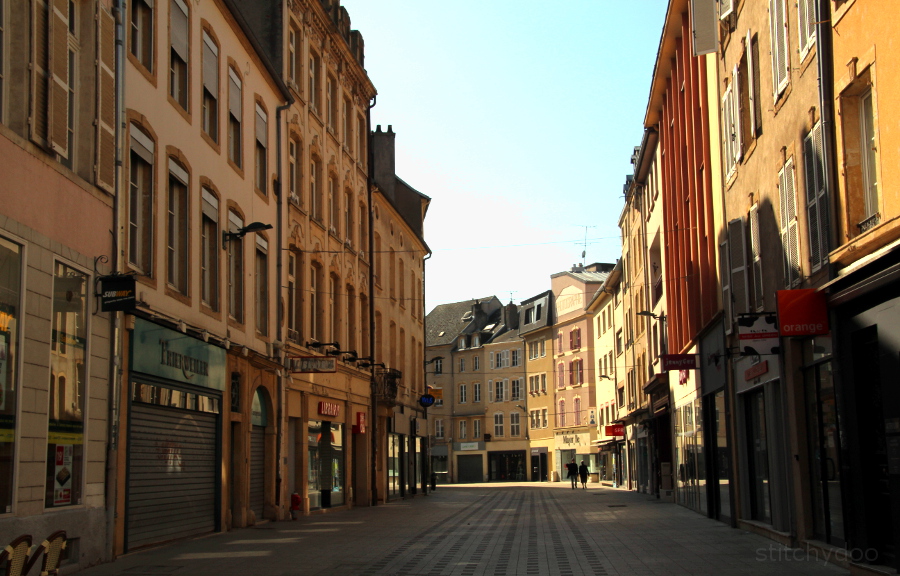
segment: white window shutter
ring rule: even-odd
[[[799,241],[794,176],[794,160],[790,158],[779,173],[781,217],[781,236],[784,259],[785,287],[791,288],[800,283],[800,274]]]
[[[719,0],[719,18],[723,20],[729,16],[734,12],[734,0]]]
[[[731,267],[731,288],[733,296],[734,310],[735,315],[748,312],[748,291],[744,224],[743,219],[738,218],[728,222],[728,232],[729,256]]]
[[[749,216],[751,245],[751,255],[753,282],[753,305],[754,311],[759,311],[763,309],[764,305],[763,278],[761,258],[758,210],[758,204],[755,204],[751,207]]]
[[[770,0],[770,20],[772,41],[773,73],[773,97],[776,101],[789,82],[789,71],[790,61],[787,44],[787,30],[785,0]]]
[[[732,132],[733,128],[732,115],[733,114],[731,93],[733,89],[733,85],[729,85],[722,98],[722,154],[725,165],[724,170],[726,178],[730,176],[734,168],[733,157],[733,136]]]
[[[51,149],[64,158],[69,158],[68,141],[69,83],[69,71],[68,32],[69,24],[67,3],[51,2],[48,7],[49,11],[49,35],[48,66],[50,73],[48,108],[47,114],[48,122],[48,139]]]
[[[827,206],[825,198],[823,144],[822,126],[820,121],[813,128],[804,140],[804,157],[806,192],[806,205],[808,226],[809,258],[812,272],[818,271],[827,261],[828,244],[827,240],[828,236]]]
[[[734,163],[737,164],[742,158],[742,142],[741,119],[741,95],[739,66],[735,65],[733,69],[732,78],[733,82],[732,97],[733,104],[732,107],[732,113],[734,137]]]
[[[490,368],[493,369],[495,368],[495,354],[493,351],[489,353],[489,360]]]
[[[493,382],[492,380],[488,380],[488,402],[494,402],[494,395]]]
[[[720,274],[722,286],[722,299],[725,322],[725,333],[730,334],[732,330],[733,320],[733,306],[730,286],[731,270],[729,262],[728,253],[729,246],[727,241],[719,243],[719,260]]]
[[[758,121],[756,117],[756,98],[757,100],[756,88],[754,80],[756,76],[755,71],[756,64],[753,53],[752,32],[749,28],[746,37],[746,42],[745,46],[747,62],[747,76],[746,80],[748,89],[749,115],[750,122],[749,131],[752,138],[756,138]]]

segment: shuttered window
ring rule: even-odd
[[[243,322],[243,237],[230,238],[227,244],[228,269],[227,274],[227,300],[229,317],[238,322]],[[229,211],[228,231],[232,233],[243,227],[243,221],[236,213]]]
[[[219,250],[218,246],[219,230],[218,222],[219,200],[209,189],[203,187],[201,197],[201,299],[204,304],[214,311],[219,309],[218,289],[219,285]]]
[[[48,122],[48,137],[50,148],[65,160],[70,158],[70,130],[72,121],[71,114],[74,110],[74,91],[70,81],[74,81],[75,54],[70,49],[70,23],[70,19],[75,17],[69,11],[71,5],[65,0],[54,0],[49,7],[48,20],[49,24],[48,35],[49,42],[48,57],[48,68],[50,77],[47,114]],[[67,163],[71,167],[71,161]]]
[[[719,6],[719,18],[724,20],[734,12],[734,6],[735,0],[718,0]]]
[[[240,77],[234,69],[229,66],[229,92],[228,99],[229,109],[228,132],[228,148],[229,160],[239,168],[242,167],[242,82]]]
[[[131,34],[130,50],[135,59],[149,72],[153,73],[153,60],[154,16],[153,12],[154,6],[154,0],[132,0],[130,8]]]
[[[827,193],[825,185],[825,167],[823,153],[823,134],[822,125],[820,120],[804,139],[804,155],[807,221],[811,271],[816,272],[828,261],[829,239],[827,200]]]
[[[772,60],[774,99],[776,100],[789,84],[789,74],[790,58],[788,50],[786,13],[786,0],[770,0],[769,9],[772,49]]]
[[[728,255],[729,243],[726,241],[719,244],[719,265],[722,288],[722,298],[725,322],[725,334],[731,334],[733,323],[733,305],[731,291],[731,280],[730,267]]]
[[[816,27],[815,0],[797,0],[798,14],[798,40],[801,57],[805,56],[815,41],[816,37]]]
[[[154,194],[153,187],[154,142],[135,125],[130,124],[130,149],[129,162],[130,180],[129,185],[127,257],[129,266],[147,276],[152,276],[152,242]]]
[[[792,288],[800,284],[801,278],[801,272],[799,251],[799,239],[795,189],[794,164],[793,158],[790,158],[779,172],[779,188],[781,213],[780,217],[782,249],[784,260],[785,287]]]
[[[726,89],[722,99],[722,153],[726,178],[730,177],[734,172],[736,167],[735,152],[734,154],[736,137],[735,130],[734,87],[733,81]]]
[[[267,165],[267,136],[268,132],[267,123],[267,113],[258,103],[256,106],[255,129],[255,181],[257,190],[267,195],[267,182],[268,178]]]
[[[97,185],[111,193],[114,189],[116,153],[115,142],[116,107],[115,56],[115,20],[112,14],[100,7],[99,12],[98,58],[96,63],[97,73],[96,87],[98,100],[98,116],[96,126],[95,177]]]
[[[733,309],[733,314],[742,314],[748,312],[748,286],[747,277],[745,235],[743,219],[738,218],[728,222],[728,233],[729,255],[731,270],[731,286]]]
[[[203,33],[202,94],[202,129],[214,142],[218,142],[218,117],[219,85],[219,50],[217,45],[210,35],[204,29]]]
[[[747,86],[748,99],[749,131],[751,138],[756,138],[759,132],[761,113],[759,97],[758,43],[753,37],[751,30],[748,30],[745,43],[747,70],[747,75],[745,79]]]
[[[265,238],[257,234],[256,239],[255,267],[256,289],[256,328],[258,333],[264,335],[268,334],[269,301],[268,294],[268,243]]]
[[[189,222],[188,218],[189,196],[188,191],[190,179],[187,172],[178,164],[170,159],[169,166],[169,183],[167,207],[167,281],[170,286],[183,295],[188,295],[188,277],[189,255],[188,236]]]
[[[189,14],[187,5],[181,0],[171,0],[170,7],[170,95],[175,102],[180,105],[183,110],[188,111],[189,50]]]
[[[749,214],[751,259],[753,291],[752,300],[754,311],[761,311],[764,307],[763,275],[761,256],[758,204],[754,204],[751,208]]]

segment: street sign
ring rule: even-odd
[[[435,397],[430,394],[425,394],[421,396],[419,401],[420,405],[425,408],[431,407],[435,402]]]

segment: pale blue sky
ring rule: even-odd
[[[344,0],[353,28],[361,31],[365,42],[365,67],[378,91],[371,127],[392,125],[396,134],[397,174],[432,200],[425,222],[425,238],[434,255],[426,264],[426,311],[439,304],[492,295],[517,303],[550,288],[550,276],[580,262],[587,231],[586,262],[614,262],[620,253],[617,222],[622,206],[622,186],[631,170],[630,155],[642,136],[642,124],[665,10],[666,0],[568,0],[562,3],[532,0],[417,0]]]

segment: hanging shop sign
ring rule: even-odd
[[[366,412],[356,412],[355,424],[353,424],[352,429],[352,433],[357,434],[366,434]]]
[[[432,406],[435,402],[436,398],[431,394],[425,394],[420,397],[419,402],[422,407],[427,408]]]
[[[135,309],[136,305],[136,283],[135,276],[131,275],[116,275],[114,276],[105,276],[100,278],[100,291],[101,311],[127,311]]]
[[[776,315],[772,313],[760,313],[758,314],[738,314],[738,329],[740,345],[740,350],[743,355],[760,355],[779,354],[779,334]]]
[[[185,383],[224,391],[226,379],[226,353],[224,349],[209,344],[180,332],[163,327],[140,318],[135,318],[131,350],[132,356],[131,365],[133,372],[139,372]]]
[[[616,424],[614,425],[609,425],[605,426],[605,436],[619,436],[624,437],[625,433],[624,432],[624,424]]]
[[[290,357],[285,360],[286,368],[293,373],[332,373],[336,372],[336,364],[337,360],[335,357],[315,356],[302,356],[300,357]]]
[[[698,368],[698,355],[694,354],[661,354],[662,362],[662,371],[681,370],[689,370]]]
[[[804,336],[825,335],[829,334],[828,312],[825,294],[813,289],[777,290],[778,320],[779,331],[782,336]]]

